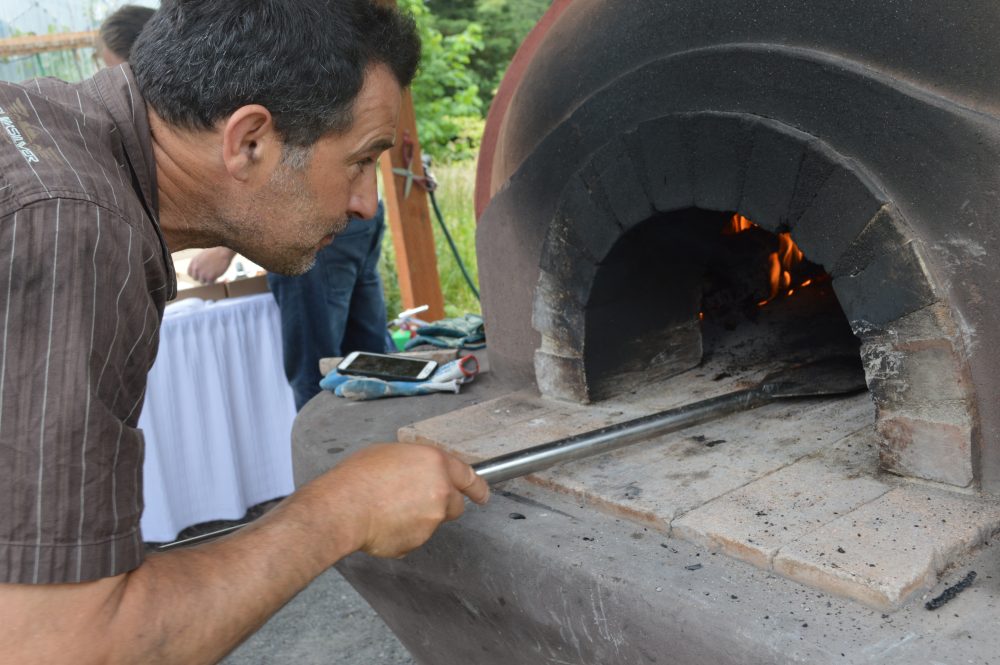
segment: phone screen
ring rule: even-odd
[[[365,353],[359,353],[349,365],[338,368],[344,374],[357,374],[404,379],[417,379],[426,368],[429,361]],[[422,378],[428,378],[426,372]]]

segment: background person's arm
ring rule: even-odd
[[[190,262],[187,271],[190,276],[203,284],[211,284],[216,282],[228,269],[233,259],[236,255],[235,251],[225,247],[216,247],[203,250],[193,257]]]
[[[34,664],[143,663],[147,665],[215,663],[246,638],[312,580],[338,560],[356,550],[387,557],[400,556],[422,544],[443,521],[457,518],[464,509],[464,495],[481,504],[488,498],[489,488],[468,466],[432,447],[404,444],[384,444],[363,450],[308,484],[251,525],[218,541],[179,551],[150,556],[138,569],[124,575],[80,584],[44,585],[0,585],[0,663]]]

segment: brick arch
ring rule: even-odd
[[[566,184],[546,233],[533,305],[532,326],[541,334],[541,345],[535,354],[535,374],[542,394],[587,403],[613,394],[622,377],[602,371],[594,360],[606,351],[606,344],[595,344],[588,313],[601,264],[627,233],[659,214],[688,209],[740,212],[771,232],[788,231],[809,258],[832,275],[834,289],[856,336],[861,340],[867,379],[877,407],[877,428],[883,436],[882,467],[889,471],[965,487],[973,481],[973,403],[960,337],[951,312],[925,263],[921,244],[887,194],[861,167],[815,137],[769,119],[744,114],[706,112],[673,114],[644,122],[604,144]],[[653,380],[687,370],[700,362],[699,285],[680,290],[680,303],[648,316],[646,337],[620,340],[634,355],[637,370]]]

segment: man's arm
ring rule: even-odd
[[[133,663],[194,665],[217,662],[323,571],[347,554],[359,550],[378,556],[398,557],[422,544],[443,521],[457,518],[464,509],[464,495],[481,504],[488,498],[488,488],[469,466],[432,447],[404,444],[383,444],[363,450],[308,484],[251,525],[218,541],[184,550],[152,556],[131,573],[87,583],[55,585],[0,585],[0,663],[45,664]]]
[[[224,247],[217,247],[203,250],[193,257],[188,267],[188,274],[203,284],[212,284],[225,273],[236,254],[234,250]]]

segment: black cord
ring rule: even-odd
[[[434,193],[434,187],[429,187],[428,193],[437,219],[450,247],[452,253],[464,277],[467,284],[478,302],[480,299],[480,295],[478,290],[469,274],[451,235],[445,223]]]

